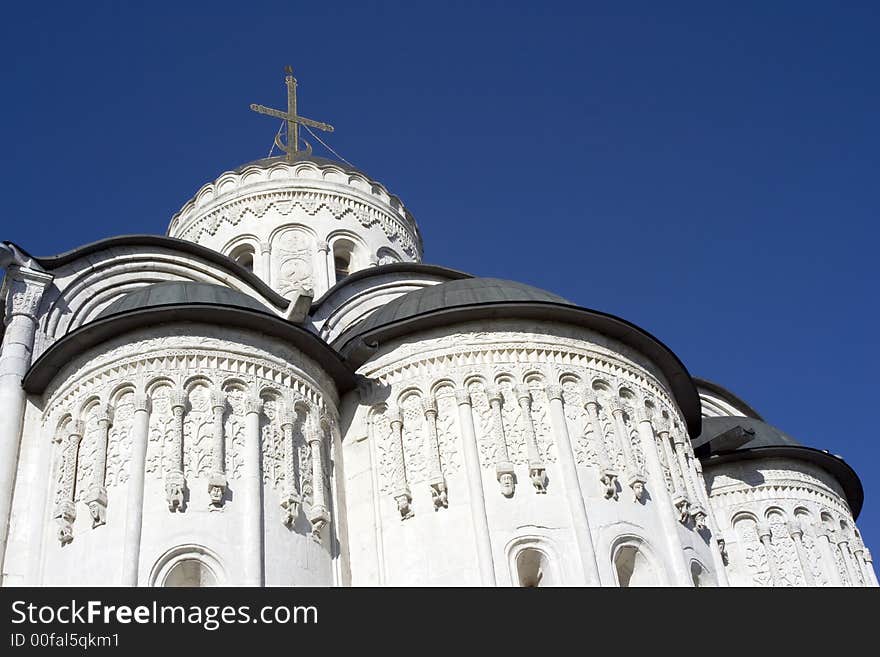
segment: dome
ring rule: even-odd
[[[126,294],[110,304],[99,313],[96,319],[100,319],[130,311],[141,310],[150,307],[177,305],[204,305],[237,307],[267,313],[272,313],[268,308],[250,296],[233,289],[208,283],[185,281],[171,281],[145,286]]]
[[[424,288],[405,295],[388,304],[354,327],[353,331],[358,334],[363,334],[381,326],[404,321],[411,318],[433,312],[469,306],[501,303],[538,302],[573,305],[569,301],[557,295],[529,285],[513,281],[494,278],[466,278]]]
[[[784,432],[758,419],[746,417],[727,416],[702,418],[702,433],[692,441],[695,454],[707,467],[740,460],[778,457],[797,459],[812,463],[828,472],[841,485],[854,518],[858,517],[863,504],[864,496],[862,485],[854,470],[840,457],[821,450],[805,446]]]
[[[382,184],[351,165],[321,157],[301,154],[289,161],[286,156],[260,159],[226,171],[201,187],[171,219],[167,236],[202,245],[226,256],[254,274],[282,296],[291,298],[308,289],[318,298],[346,276],[379,264],[402,262],[420,262],[423,250],[422,237],[415,219],[398,197],[388,191]]]
[[[686,420],[689,434],[696,437],[701,431],[700,401],[693,380],[681,360],[665,345],[656,338],[628,321],[602,312],[580,307],[553,293],[523,283],[495,278],[464,278],[426,287],[398,297],[340,335],[332,344],[352,367],[357,368],[369,359],[380,344],[418,331],[447,326],[462,322],[501,319],[525,319],[531,321],[549,321],[583,327],[619,341],[650,359],[663,373]]]

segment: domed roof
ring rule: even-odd
[[[742,450],[770,447],[802,447],[801,443],[778,429],[756,418],[733,416],[703,418],[703,430],[700,436],[692,442],[695,450],[704,449],[706,455]]]
[[[188,281],[172,281],[145,286],[123,296],[107,306],[98,316],[66,334],[49,346],[31,366],[22,381],[25,391],[34,394],[42,394],[53,378],[72,361],[90,348],[129,332],[151,326],[173,323],[191,323],[206,324],[227,329],[242,329],[281,340],[321,365],[342,393],[352,389],[356,382],[355,374],[335,351],[312,330],[278,315],[245,293],[219,285]]]
[[[124,295],[110,304],[99,313],[96,319],[104,318],[121,313],[153,307],[176,305],[204,305],[237,307],[267,313],[272,313],[268,308],[253,298],[242,292],[222,286],[203,282],[181,281],[171,281],[141,287]]]
[[[359,367],[371,357],[380,344],[420,331],[447,327],[461,322],[513,319],[557,322],[586,328],[617,340],[649,358],[662,371],[685,418],[690,436],[699,436],[701,429],[700,400],[690,374],[679,358],[658,339],[632,323],[609,314],[581,307],[555,294],[523,283],[495,278],[466,278],[437,284],[407,293],[386,304],[362,321],[343,332],[332,344],[353,368]]]
[[[493,278],[465,278],[426,287],[406,294],[380,308],[353,329],[359,334],[363,334],[375,328],[432,312],[467,306],[516,302],[545,302],[572,305],[569,301],[557,295],[529,285],[509,280]]]
[[[864,494],[862,485],[855,471],[841,458],[826,451],[804,446],[792,437],[763,421],[749,417],[726,416],[702,418],[702,433],[692,441],[695,454],[707,466],[742,460],[748,460],[777,457],[798,459],[813,463],[828,472],[841,486],[854,518],[857,518],[863,504]]]

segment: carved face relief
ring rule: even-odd
[[[224,492],[224,487],[217,485],[212,485],[209,489],[209,494],[212,505],[218,506],[221,504]]]
[[[515,484],[514,475],[510,473],[505,473],[500,475],[499,480],[501,487],[501,491],[504,496],[508,498],[513,496],[515,489]]]
[[[632,489],[636,500],[641,501],[643,497],[644,493],[644,483],[637,480],[632,483]]]

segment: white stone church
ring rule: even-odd
[[[111,237],[49,258],[29,255],[38,245],[0,244],[4,275],[0,359],[0,568],[3,585],[238,586],[878,586],[871,557],[855,525],[864,494],[856,472],[838,456],[805,446],[769,424],[735,393],[692,375],[669,348],[638,325],[518,282],[480,277],[423,262],[420,228],[399,198],[361,170],[298,149],[299,126],[331,127],[295,115],[295,98],[288,112],[254,108],[287,121],[286,154],[249,163],[209,181],[172,217],[166,234]]]

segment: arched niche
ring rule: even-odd
[[[558,584],[555,579],[549,556],[541,550],[534,548],[527,548],[518,552],[515,562],[518,586],[529,588],[554,586]]]
[[[211,587],[224,585],[226,578],[225,571],[218,556],[211,550],[204,546],[193,544],[175,546],[167,551],[157,560],[150,573],[149,580],[149,585],[153,587]]]
[[[690,567],[691,579],[695,588],[704,588],[715,587],[716,584],[711,574],[702,564],[696,561],[691,561]]]
[[[644,587],[656,587],[662,585],[659,573],[653,560],[639,544],[634,542],[629,542],[619,546],[614,553],[613,565],[618,584],[621,588]]]
[[[218,585],[216,574],[203,560],[195,558],[188,558],[179,561],[169,570],[160,586],[169,588],[180,587],[196,588],[201,587],[213,587]]]

